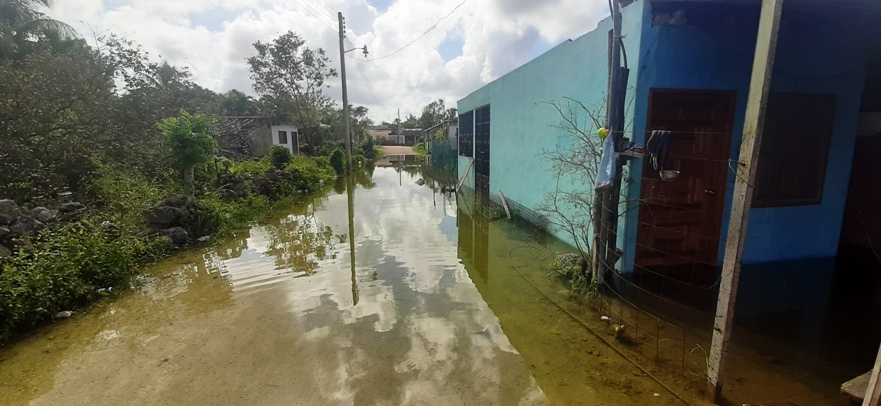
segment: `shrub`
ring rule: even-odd
[[[213,197],[209,197],[190,202],[186,207],[189,216],[183,226],[186,230],[190,238],[194,239],[216,233],[220,229],[223,222],[223,203]]]
[[[362,151],[365,158],[370,161],[376,161],[377,157],[377,154],[375,149],[375,145],[374,141],[372,137],[368,137],[365,141],[361,146]]]
[[[122,285],[136,273],[139,265],[145,261],[163,256],[171,248],[166,240],[137,237],[129,234],[118,235],[107,227],[92,227],[81,224],[76,224],[55,230],[47,230],[34,237],[29,248],[23,249],[3,263],[0,275],[0,308],[0,343],[17,330],[50,319],[57,311],[73,309],[99,296],[96,289]]]
[[[330,156],[330,164],[335,171],[337,175],[342,175],[345,171],[345,155],[343,151],[337,148]]]
[[[293,158],[290,150],[286,147],[278,145],[273,145],[270,149],[269,153],[270,161],[273,166],[278,169],[282,169],[291,162],[292,158]]]

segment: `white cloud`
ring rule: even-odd
[[[326,49],[334,67],[339,67],[336,9],[346,16],[348,41],[356,46],[368,45],[370,59],[395,54],[372,62],[355,61],[364,57],[357,51],[348,54],[347,63],[350,103],[368,106],[375,121],[390,121],[400,107],[402,116],[412,113],[418,115],[423,105],[442,97],[451,108],[460,98],[528,61],[536,48],[543,49],[592,30],[608,12],[604,1],[560,0],[466,0],[458,10],[413,44],[394,53],[421,35],[463,1],[459,0],[395,0],[382,12],[365,0],[79,0],[58,3],[48,14],[72,25],[89,39],[95,33],[114,33],[137,42],[155,57],[160,56],[175,65],[189,67],[200,85],[219,92],[235,88],[251,93],[246,59],[253,51],[253,42],[270,40],[292,29],[305,39],[309,47]],[[462,40],[462,54],[445,62],[437,49],[448,37]],[[332,79],[329,92],[337,101],[342,100],[339,79]]]

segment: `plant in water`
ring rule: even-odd
[[[207,162],[209,156],[216,149],[216,142],[209,132],[215,122],[203,114],[192,115],[182,110],[179,117],[170,117],[162,120],[158,125],[159,130],[163,133],[166,144],[170,150],[172,159],[178,171],[183,174],[185,193],[189,195],[193,195],[194,168],[196,164]]]
[[[343,151],[339,149],[333,151],[330,157],[330,164],[332,168],[336,171],[337,175],[342,175],[345,171],[345,157]]]

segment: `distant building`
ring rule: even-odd
[[[299,137],[298,128],[290,123],[281,123],[273,125],[269,117],[259,116],[232,116],[219,119],[217,134],[218,146],[222,154],[231,158],[254,157],[261,157],[267,155],[271,146],[276,145],[286,146],[294,155],[299,155]]]

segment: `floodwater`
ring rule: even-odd
[[[546,275],[547,262],[566,247],[550,239],[532,240],[508,220],[485,221],[457,195],[435,192],[440,184],[417,185],[418,169],[376,168],[373,176],[344,181],[326,193],[267,222],[257,224],[214,246],[189,251],[147,269],[143,287],[98,304],[0,351],[0,405],[36,405],[403,405],[680,405],[684,402],[602,342],[614,339],[614,331],[594,326],[597,336],[554,303],[569,298],[563,286]],[[691,396],[690,404],[702,404]]]

